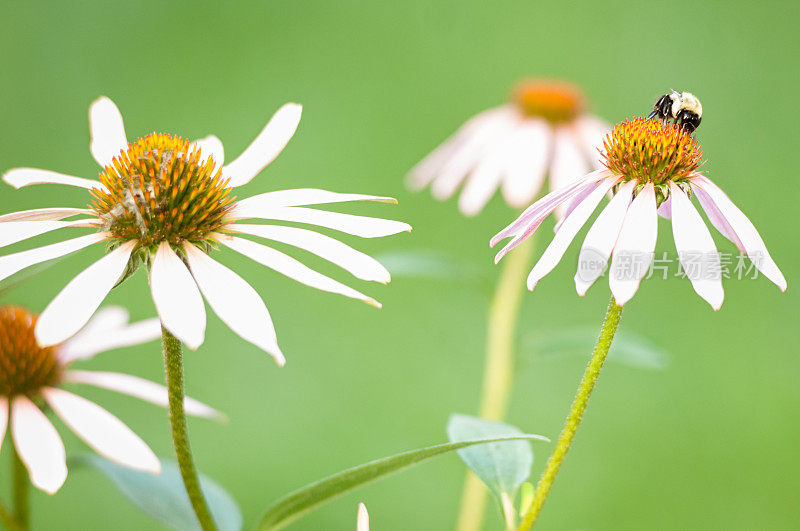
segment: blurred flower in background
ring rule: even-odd
[[[577,86],[563,81],[547,80],[527,80],[518,84],[513,91],[511,102],[485,111],[467,121],[458,131],[412,169],[408,177],[409,188],[420,190],[430,184],[435,199],[445,200],[452,196],[463,183],[463,188],[457,204],[464,215],[473,216],[480,212],[499,187],[508,205],[519,209],[527,205],[538,195],[546,176],[550,176],[550,190],[556,190],[601,164],[598,149],[610,127],[605,121],[587,112],[585,96]]]
[[[506,238],[513,238],[496,256],[496,262],[534,233],[548,215],[560,206],[566,206],[566,213],[553,239],[528,276],[527,285],[530,290],[557,265],[571,242],[608,192],[615,191],[613,197],[591,226],[582,245],[575,281],[577,293],[582,296],[606,268],[607,260],[611,257],[609,284],[618,305],[622,305],[632,298],[652,262],[657,236],[658,212],[672,220],[673,235],[681,264],[688,271],[694,267],[690,260],[701,258],[705,261],[702,270],[688,277],[695,291],[716,310],[720,308],[724,298],[720,261],[712,236],[690,200],[695,195],[715,228],[749,258],[755,267],[783,291],[787,286],[785,278],[773,260],[753,224],[719,187],[698,171],[703,161],[700,145],[694,137],[679,126],[658,120],[635,119],[618,124],[605,140],[604,169],[595,171],[547,195],[524,211],[516,220],[491,239],[492,246]]]
[[[121,465],[156,474],[160,472],[160,462],[147,445],[121,421],[104,409],[85,399],[61,388],[65,384],[86,384],[123,393],[162,406],[167,406],[168,396],[165,387],[137,377],[120,373],[78,370],[70,369],[74,362],[89,359],[106,350],[148,342],[160,336],[161,328],[157,318],[128,324],[128,313],[120,307],[108,307],[100,310],[80,332],[66,342],[48,347],[39,347],[33,333],[38,316],[19,306],[2,306],[0,310],[0,444],[8,427],[17,453],[27,469],[33,484],[40,489],[52,494],[61,487],[67,476],[65,449],[61,438],[43,412],[47,408],[52,409],[72,431],[98,453]],[[187,397],[184,405],[189,414],[210,418],[222,416],[216,410]]]
[[[221,244],[295,280],[315,288],[355,298],[380,307],[374,299],[317,272],[273,248],[235,235],[244,234],[290,245],[322,257],[365,281],[389,282],[389,272],[374,259],[330,237],[303,228],[233,223],[250,218],[309,224],[367,238],[387,236],[412,229],[408,224],[396,221],[317,210],[304,206],[354,201],[396,203],[395,199],[370,195],[337,193],[316,189],[298,189],[270,192],[239,200],[232,195],[234,188],[248,183],[278,156],[295,132],[301,116],[301,105],[290,103],[281,107],[242,155],[225,165],[223,145],[214,135],[191,143],[177,136],[153,133],[128,144],[121,114],[110,99],[102,97],[90,107],[91,153],[103,168],[97,181],[33,168],[10,169],[2,178],[16,188],[36,184],[50,183],[86,188],[94,198],[88,208],[43,208],[0,216],[0,245],[7,245],[66,227],[91,227],[95,233],[0,258],[0,280],[25,268],[104,241],[109,253],[72,279],[43,312],[34,331],[40,346],[58,345],[81,329],[113,287],[144,263],[149,268],[152,297],[164,327],[193,349],[204,342],[206,319],[203,297],[233,332],[271,354],[281,366],[284,361],[267,307],[253,288],[236,273],[209,257],[208,253]],[[72,221],[61,221],[75,215],[88,216]]]

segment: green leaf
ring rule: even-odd
[[[457,453],[467,466],[478,476],[494,495],[502,506],[514,500],[519,488],[529,477],[534,458],[530,442],[526,440],[489,443],[458,450]],[[516,427],[502,422],[488,420],[460,414],[453,414],[448,422],[447,431],[450,442],[457,442],[479,438],[519,435],[523,432]]]
[[[375,256],[390,272],[393,277],[403,277],[436,280],[447,280],[459,282],[468,282],[477,283],[487,279],[486,272],[480,268],[466,263],[454,256],[438,251],[419,249],[415,250],[403,250],[386,252]]]
[[[271,505],[264,514],[258,528],[263,531],[280,529],[323,504],[356,488],[441,454],[465,448],[472,445],[507,440],[531,439],[549,441],[549,439],[538,435],[523,434],[519,435],[478,439],[452,443],[440,444],[410,451],[366,463],[343,471],[308,485],[288,494]]]
[[[95,454],[86,453],[71,457],[70,461],[73,466],[89,466],[100,471],[127,497],[142,510],[177,530],[184,531],[201,529],[184,488],[177,463],[161,459],[162,474],[155,475],[121,466]],[[242,527],[242,515],[234,499],[220,486],[201,474],[200,479],[202,488],[216,524],[221,531],[240,531]]]
[[[541,331],[530,333],[524,337],[522,350],[531,354],[537,358],[544,359],[567,355],[578,354],[589,355],[597,339],[597,329],[582,328],[564,328],[553,331]],[[651,370],[662,370],[669,365],[669,355],[664,351],[643,337],[627,332],[617,332],[608,355],[608,359],[633,367]]]

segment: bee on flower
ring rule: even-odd
[[[548,175],[550,190],[556,190],[593,168],[602,167],[597,150],[610,127],[605,121],[587,112],[586,98],[578,87],[565,81],[533,80],[521,81],[513,90],[511,102],[485,111],[470,119],[453,135],[412,169],[408,177],[409,187],[419,191],[430,184],[433,196],[440,200],[447,200],[463,185],[458,201],[459,210],[465,215],[473,216],[479,213],[498,189],[507,203],[516,209],[529,205],[539,192]]]
[[[99,353],[116,348],[144,343],[160,336],[161,328],[157,318],[129,324],[127,311],[117,307],[107,307],[97,312],[82,330],[65,342],[45,347],[39,346],[33,336],[38,316],[19,306],[1,306],[0,311],[0,445],[8,429],[17,453],[28,471],[32,483],[41,490],[53,494],[62,486],[67,476],[66,456],[63,442],[43,411],[51,410],[80,438],[96,452],[121,465],[155,474],[160,473],[160,462],[148,446],[118,418],[96,404],[62,388],[68,384],[85,384],[126,394],[165,407],[168,401],[167,389],[160,385],[128,374],[72,369],[73,363],[90,359]],[[188,414],[211,418],[222,416],[212,408],[187,397],[184,402]]]
[[[244,339],[270,353],[281,366],[285,362],[267,307],[253,288],[236,273],[209,256],[219,246],[229,248],[261,264],[308,286],[358,299],[380,308],[373,298],[317,272],[272,247],[242,236],[285,244],[318,255],[364,281],[389,282],[389,271],[374,259],[333,238],[305,228],[282,226],[275,222],[289,222],[322,227],[365,238],[381,237],[411,230],[404,222],[320,210],[309,206],[355,201],[397,202],[391,198],[371,195],[339,193],[317,189],[294,189],[269,192],[238,200],[234,195],[237,188],[248,183],[279,155],[298,127],[302,106],[292,103],[283,106],[244,152],[226,165],[223,145],[215,135],[193,142],[168,134],[155,132],[128,143],[121,114],[112,101],[103,96],[90,107],[91,153],[102,168],[98,181],[34,168],[15,168],[4,174],[3,179],[16,188],[47,183],[83,188],[89,192],[88,206],[73,208],[45,208],[0,215],[0,247],[60,229],[79,227],[94,229],[90,234],[0,257],[0,280],[28,267],[102,242],[109,252],[70,281],[41,314],[34,333],[42,347],[61,343],[83,327],[113,287],[143,264],[148,268],[152,297],[163,326],[192,349],[204,342],[206,319],[204,299],[223,322]],[[239,223],[252,219],[272,222],[268,224]]]
[[[496,262],[534,233],[545,219],[559,206],[566,206],[565,214],[553,239],[529,274],[526,284],[530,290],[557,265],[571,242],[606,195],[612,191],[613,197],[589,229],[581,248],[575,282],[577,293],[582,296],[602,274],[610,257],[609,284],[617,304],[621,306],[633,297],[651,264],[657,237],[658,214],[671,220],[673,236],[681,264],[689,269],[688,258],[699,254],[709,261],[708,274],[689,276],[693,289],[716,310],[720,308],[724,297],[719,256],[711,234],[691,201],[695,196],[714,227],[748,257],[756,268],[783,291],[787,286],[785,278],[772,258],[754,225],[720,188],[699,170],[703,160],[699,142],[681,125],[659,120],[636,118],[617,125],[605,139],[602,168],[577,179],[543,197],[528,208],[513,222],[492,238],[491,247],[507,238],[512,238],[496,256]]]

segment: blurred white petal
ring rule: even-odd
[[[77,334],[67,340],[58,347],[58,356],[60,361],[65,364],[80,360],[90,359],[99,353],[123,347],[136,345],[152,341],[161,337],[161,321],[157,318],[151,318],[115,328],[110,328],[101,332],[85,333],[86,327]]]
[[[17,395],[12,399],[11,410],[11,430],[13,441],[21,460],[27,469],[32,483],[38,488],[50,494],[54,494],[63,485],[67,476],[66,457],[64,445],[56,430],[41,410],[23,395]]]
[[[505,166],[502,187],[503,196],[511,206],[519,208],[529,205],[539,191],[545,178],[552,148],[552,128],[546,121],[539,119],[526,119],[517,129],[514,136],[510,141],[509,157]]]

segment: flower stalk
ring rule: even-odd
[[[169,400],[169,413],[172,436],[177,459],[184,485],[195,513],[201,526],[204,531],[216,531],[217,528],[200,486],[199,478],[191,450],[184,406],[185,397],[183,375],[182,350],[180,341],[162,326],[162,340]]]
[[[512,387],[515,340],[522,299],[525,286],[518,280],[525,275],[529,266],[534,248],[534,239],[531,238],[518,248],[518,252],[511,255],[502,268],[488,314],[486,355],[480,412],[480,417],[492,420],[502,420],[505,415]],[[482,529],[487,497],[486,489],[480,480],[468,470],[463,492],[457,527],[457,531],[477,531]]]
[[[601,369],[609,351],[622,314],[622,306],[617,305],[616,301],[612,295],[606,314],[599,337],[586,370],[579,386],[570,411],[555,448],[549,459],[535,490],[531,504],[517,531],[529,531],[536,521],[561,465],[570,447],[587,406],[589,398],[594,388]]]
[[[24,465],[14,444],[12,442],[13,470],[13,489],[14,519],[19,529],[25,530],[29,528],[29,479],[27,470]]]

